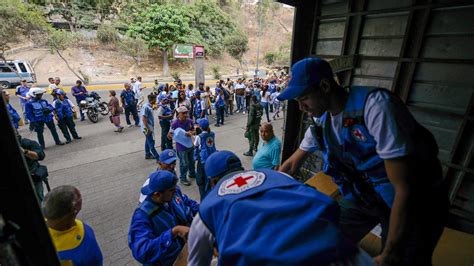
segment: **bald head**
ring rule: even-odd
[[[265,122],[266,123],[262,123],[260,129],[260,135],[263,141],[267,142],[273,138],[274,137],[274,133],[272,124]]]
[[[82,201],[81,196],[79,191],[76,187],[68,185],[63,185],[65,186],[60,186],[53,189],[47,194],[43,202],[43,211],[44,217],[50,220],[55,220],[63,218],[69,215],[74,218],[80,210],[82,205]]]

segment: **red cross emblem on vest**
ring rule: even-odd
[[[212,147],[213,145],[213,141],[212,137],[208,137],[206,140],[206,144],[208,147]]]
[[[356,128],[355,128],[353,129],[352,130],[352,134],[355,139],[359,141],[365,142],[367,138],[366,137],[362,132],[360,129]]]
[[[246,171],[245,172],[241,172],[235,174],[229,178],[225,178],[225,179],[220,185],[218,191],[218,196],[223,196],[233,194],[238,194],[245,191],[250,190],[259,186],[263,184],[267,176],[263,172],[251,171]]]
[[[244,176],[240,176],[236,178],[235,178],[233,183],[227,186],[227,188],[229,188],[233,186],[236,186],[241,187],[248,184],[247,180],[254,178],[254,176],[242,177]]]

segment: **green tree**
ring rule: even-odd
[[[52,52],[54,52],[63,60],[70,71],[79,79],[85,84],[88,84],[89,79],[80,74],[75,71],[70,65],[66,58],[62,54],[63,51],[75,43],[79,41],[78,35],[62,30],[54,30],[50,32],[50,33],[47,39],[47,43]]]
[[[161,50],[163,57],[163,75],[168,75],[169,71],[168,60],[168,51],[174,44],[186,42],[187,38],[187,35],[191,33],[191,29],[189,25],[189,19],[184,8],[180,6],[172,5],[168,4],[164,5],[152,4],[136,16],[134,21],[129,26],[127,32],[129,36],[142,39],[146,41],[150,49],[156,47]]]
[[[139,66],[143,58],[148,56],[149,50],[147,46],[147,42],[142,39],[137,39],[126,37],[125,36],[118,44],[119,49],[125,54],[133,58],[135,65]]]
[[[225,46],[228,53],[235,59],[239,62],[240,66],[241,70],[242,68],[242,59],[244,54],[249,50],[248,43],[248,39],[246,35],[240,32],[236,32],[236,33],[225,38],[224,43]]]
[[[264,55],[264,59],[267,65],[273,65],[273,64],[276,60],[278,56],[279,55],[275,52],[268,52]]]
[[[33,5],[25,3],[20,0],[2,0],[0,3],[0,61],[6,61],[5,52],[10,49],[10,45],[19,41],[23,38],[32,39],[39,39],[39,37],[45,36],[50,29],[51,31],[51,26],[47,23],[39,10]],[[15,72],[17,70],[11,69]]]
[[[199,0],[189,7],[188,15],[190,19],[190,25],[193,32],[195,32],[194,36],[190,36],[189,42],[201,44],[206,47],[206,53],[212,56],[219,56],[225,51],[224,42],[225,37],[234,34],[237,27],[229,15],[220,8],[214,1],[208,0]]]

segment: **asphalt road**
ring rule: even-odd
[[[157,166],[154,160],[145,160],[144,147],[145,139],[139,128],[127,128],[121,133],[114,133],[114,129],[107,116],[101,116],[98,123],[94,124],[87,120],[82,122],[76,119],[76,128],[79,134],[83,139],[64,146],[55,146],[48,129],[45,129],[46,151],[46,157],[43,163],[48,166],[50,183],[52,187],[68,184],[78,187],[82,194],[83,200],[83,208],[77,217],[89,224],[95,231],[96,237],[103,252],[105,265],[140,265],[132,258],[127,242],[127,235],[131,216],[138,203],[139,191],[143,183],[151,172],[155,170]],[[247,115],[235,114],[226,118],[225,125],[218,128],[210,126],[216,134],[216,146],[218,150],[231,150],[240,156],[247,170],[251,164],[251,158],[242,155],[248,148],[248,141],[243,137]],[[198,200],[198,189],[193,179],[192,186],[182,188],[183,192],[192,198]],[[23,137],[36,140],[36,133],[29,131],[27,126],[22,126],[19,130]],[[277,136],[281,138],[283,118],[272,122]],[[18,100],[15,96],[11,96],[11,104],[20,112]],[[108,101],[107,91],[97,91],[104,101]],[[159,144],[160,128],[156,121],[155,132]],[[45,94],[45,98],[51,103],[51,96]],[[58,128],[59,137],[64,141],[63,137]],[[121,121],[125,124],[124,115]]]

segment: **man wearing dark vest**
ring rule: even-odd
[[[195,150],[195,158],[197,159],[196,176],[196,182],[199,188],[200,196],[202,200],[207,193],[207,187],[208,183],[204,168],[205,163],[210,155],[216,152],[215,141],[215,133],[210,131],[208,119],[203,118],[198,120],[198,124],[201,131],[195,138],[194,142]]]
[[[340,202],[341,210],[341,230],[355,242],[359,241],[375,226],[380,223],[382,227],[382,236],[383,250],[374,260],[379,265],[431,265],[432,253],[443,230],[447,215],[448,202],[440,163],[437,157],[438,147],[432,134],[415,120],[401,100],[388,90],[374,87],[354,86],[347,91],[337,84],[333,77],[333,72],[328,62],[318,58],[306,58],[296,63],[292,69],[292,78],[288,86],[279,96],[279,100],[295,99],[299,103],[299,108],[311,117],[312,126],[307,130],[298,150],[280,167],[281,171],[291,174],[295,173],[309,154],[319,149],[323,155],[325,163],[323,171],[334,179],[344,197]]]
[[[145,265],[173,265],[173,264],[186,243],[189,230],[193,217],[198,212],[199,204],[189,198],[176,186],[177,178],[175,174],[165,170],[158,170],[150,175],[148,184],[141,188],[141,193],[147,196],[145,200],[139,205],[133,214],[128,236],[128,244],[135,259]]]
[[[372,259],[365,252],[361,251],[350,241],[344,238],[337,225],[339,210],[337,203],[327,196],[287,175],[270,169],[245,171],[238,157],[230,151],[219,151],[210,155],[205,165],[205,171],[213,188],[203,200],[191,226],[188,245],[189,249],[188,265],[210,265],[214,246],[217,250],[220,265],[327,265],[331,263],[341,263],[339,265],[373,265]]]
[[[65,145],[60,140],[55,127],[53,120],[53,115],[54,107],[45,100],[42,97],[45,91],[40,88],[32,88],[30,91],[34,97],[27,102],[25,107],[27,119],[31,122],[31,127],[36,131],[37,135],[38,141],[43,149],[45,148],[45,143],[43,134],[44,130],[44,124],[48,127],[54,140],[57,145]]]

